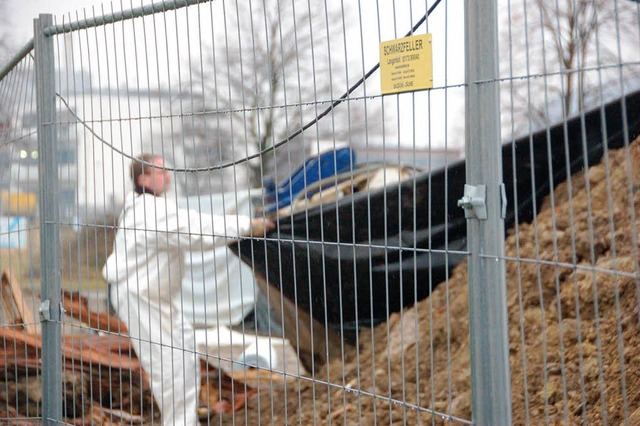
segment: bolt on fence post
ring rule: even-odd
[[[52,37],[44,35],[43,29],[52,25],[52,14],[41,14],[34,21],[34,44],[37,114],[37,129],[39,168],[39,201],[41,254],[41,296],[42,304],[40,310],[42,333],[42,375],[43,397],[42,412],[43,424],[59,424],[62,412],[62,383],[61,326],[60,241],[58,191],[57,130],[55,123],[56,117],[54,44]]]
[[[466,0],[465,5],[466,114],[466,179],[470,193],[479,193],[471,204],[469,195],[458,203],[466,210],[468,237],[468,249],[471,380],[473,422],[479,425],[510,425],[512,420],[511,403],[506,278],[504,255],[504,221],[502,212],[503,200],[499,91],[497,0]],[[480,206],[481,198],[485,200],[485,206]],[[486,209],[486,216],[477,213]],[[483,191],[476,190],[484,185]]]

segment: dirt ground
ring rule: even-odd
[[[638,282],[631,277],[638,275],[638,253],[640,196],[640,139],[627,150],[612,151],[602,163],[574,176],[571,182],[560,184],[538,209],[540,213],[535,221],[510,230],[506,243],[508,300],[513,413],[514,424],[557,424],[621,424],[628,418],[630,424],[640,424],[640,364],[634,362],[640,355]],[[358,350],[345,353],[346,362],[336,361],[329,366],[329,382],[294,381],[285,385],[265,382],[242,410],[222,418],[212,418],[210,423],[269,424],[374,424],[374,419],[385,424],[405,421],[409,424],[432,423],[431,414],[412,408],[418,406],[436,410],[450,420],[471,419],[467,270],[465,262],[457,267],[448,281],[440,285],[429,298],[401,313],[393,314],[387,323],[361,331]],[[434,420],[439,424],[445,421],[439,414]],[[390,403],[389,398],[406,403]]]

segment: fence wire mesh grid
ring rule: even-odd
[[[522,0],[361,2],[282,0],[168,0],[160,2],[115,2],[57,16],[39,15],[32,39],[0,70],[0,312],[3,347],[0,393],[0,422],[11,424],[533,424],[640,424],[639,342],[640,300],[637,208],[640,202],[640,3],[627,0]],[[433,89],[383,95],[379,68],[386,66],[381,42],[430,33],[433,51]]]

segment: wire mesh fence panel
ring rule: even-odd
[[[470,424],[494,417],[495,388],[480,381],[487,370],[503,376],[511,401],[502,405],[514,423],[634,423],[639,405],[633,363],[639,319],[636,137],[640,133],[638,84],[640,9],[632,1],[488,1],[496,16],[464,21],[465,5],[454,2],[363,2],[276,0],[222,1],[113,2],[58,16],[40,15],[32,41],[0,73],[0,190],[1,310],[5,365],[0,393],[0,420],[8,423],[135,424]],[[423,75],[412,67],[430,46],[428,90],[412,90]],[[492,283],[473,266],[475,261],[497,271],[495,284],[506,296],[481,291]],[[483,54],[484,35],[496,29],[498,55]],[[496,325],[477,318],[497,318],[504,307],[507,321],[501,338]],[[486,236],[481,227],[485,216],[503,229]],[[496,184],[477,180],[476,170],[502,179]],[[480,144],[496,158],[477,158]],[[483,183],[492,202],[478,199]],[[483,352],[491,365],[473,364]]]
[[[63,361],[52,382],[63,385],[59,393],[43,391],[37,375],[19,403],[7,396],[7,421],[28,417],[75,423],[292,423],[361,422],[446,418],[469,424],[469,415],[453,416],[450,405],[460,395],[453,379],[448,292],[425,299],[464,256],[464,219],[451,230],[448,216],[455,203],[448,193],[448,179],[461,179],[461,144],[448,144],[448,109],[461,107],[460,101],[448,103],[450,91],[462,94],[462,76],[436,77],[436,91],[380,96],[379,42],[428,31],[429,22],[440,22],[435,32],[445,39],[449,6],[407,8],[388,3],[374,9],[358,4],[275,1],[229,2],[166,2],[146,5],[101,5],[40,22],[41,34],[25,51],[27,64],[43,48],[52,53],[53,63],[41,65],[39,96],[20,101],[34,116],[25,128],[48,154],[36,173],[3,183],[9,198],[29,187],[42,210],[29,221],[57,233],[52,251],[28,244],[32,252],[42,251],[50,270],[61,269],[58,280],[11,267],[21,282],[32,273],[34,298],[48,294],[31,305],[59,342],[26,330],[19,335],[29,350],[18,361],[38,365],[41,346]],[[38,147],[6,160],[11,169],[38,158]],[[12,130],[29,115],[19,110],[8,121]],[[431,142],[431,120],[445,122]],[[47,186],[55,180],[58,196],[48,198]],[[51,115],[36,120],[36,103]],[[7,85],[21,63],[1,80]],[[17,384],[26,374],[12,375]],[[434,317],[443,322],[435,330]]]
[[[20,61],[3,79],[0,90],[2,94],[2,144],[0,148],[0,204],[2,208],[0,216],[0,243],[1,297],[0,310],[3,338],[2,401],[0,408],[3,419],[20,419],[37,418],[42,405],[42,399],[27,399],[25,394],[41,392],[39,363],[37,358],[27,356],[36,354],[41,345],[37,337],[40,333],[38,314],[38,276],[40,271],[38,206],[37,201],[38,152],[35,128],[36,117],[35,98],[34,61],[30,56]]]
[[[512,401],[514,422],[521,424],[551,423],[628,424],[636,423],[638,403],[633,362],[638,323],[638,249],[635,188],[637,179],[638,93],[638,4],[630,1],[550,2],[504,2],[506,12],[500,28],[503,56],[501,62],[503,135],[514,142],[508,154],[511,171],[504,181],[513,188],[511,198],[522,199],[523,194],[537,194],[526,207],[513,212],[513,230],[508,233],[506,243],[510,329]]]

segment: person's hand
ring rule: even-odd
[[[268,232],[276,228],[276,226],[274,222],[268,219],[258,218],[251,220],[251,236],[264,236]]]

